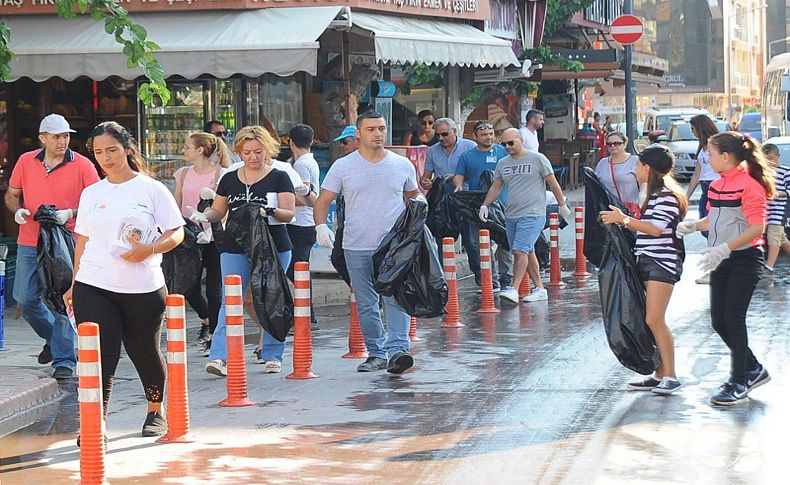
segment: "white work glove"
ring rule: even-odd
[[[698,221],[694,220],[688,221],[681,221],[677,226],[676,231],[676,235],[679,239],[698,230],[697,225]]]
[[[208,223],[210,222],[208,218],[205,214],[198,211],[192,206],[185,206],[190,212],[189,220],[198,224],[203,223]]]
[[[210,235],[205,231],[201,231],[201,232],[197,234],[196,239],[197,244],[206,245],[204,244],[209,244],[211,241],[211,235]]]
[[[703,272],[708,273],[716,269],[724,259],[728,258],[731,252],[731,251],[727,244],[725,243],[712,247],[707,247],[701,251],[702,258],[700,260],[697,265]]]
[[[302,184],[302,185],[295,188],[294,190],[295,194],[302,196],[307,196],[310,192],[310,185],[308,184]]]
[[[426,204],[427,204],[427,200],[423,194],[422,193],[418,193],[416,196],[412,197],[413,200]]]
[[[15,221],[19,224],[21,225],[27,223],[25,217],[29,217],[31,215],[30,211],[24,208],[19,208],[16,212],[14,216]]]
[[[317,241],[321,246],[331,248],[334,246],[334,242],[335,238],[334,233],[330,230],[326,224],[321,224],[315,227],[316,231],[316,237]]]
[[[558,211],[561,218],[566,221],[570,220],[569,217],[570,219],[571,212],[567,205],[563,205],[559,207]]]
[[[488,217],[489,213],[489,209],[486,205],[481,205],[478,215],[480,220],[483,222],[487,222]]]
[[[55,213],[55,218],[58,225],[64,225],[69,219],[73,217],[73,209],[65,209],[63,210],[57,210]]]
[[[200,190],[199,194],[199,198],[202,200],[213,200],[216,196],[216,192],[210,188],[208,187],[204,187]]]

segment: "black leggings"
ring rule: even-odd
[[[294,280],[294,267],[296,262],[309,262],[311,250],[316,241],[316,231],[314,226],[296,226],[289,223],[286,227],[293,247],[291,261],[286,273],[288,278],[293,282]],[[311,322],[316,323],[315,313],[313,304],[311,299]]]
[[[73,293],[74,313],[77,323],[94,322],[99,325],[100,335],[104,413],[106,418],[114,376],[120,356],[122,343],[141,380],[146,398],[149,402],[162,402],[165,382],[165,364],[160,348],[161,330],[165,307],[166,290],[164,287],[154,292],[138,294],[116,293],[75,281]]]
[[[756,286],[760,278],[763,258],[762,251],[757,248],[750,248],[733,252],[710,275],[710,309],[712,325],[731,352],[731,363],[730,382],[746,384],[745,372],[754,370],[760,365],[748,345],[748,338],[746,324],[746,314]]]
[[[202,276],[198,281],[194,287],[188,293],[184,295],[186,300],[198,315],[201,320],[209,319],[210,333],[213,333],[217,325],[218,314],[221,305],[222,291],[222,278],[220,268],[220,261],[219,252],[214,241],[204,245],[198,245],[202,254],[202,264],[206,271],[206,280],[205,282],[206,294],[205,298],[202,293]]]

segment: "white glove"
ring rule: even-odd
[[[63,210],[57,210],[55,213],[56,222],[60,225],[64,225],[67,221],[73,217],[73,209],[65,209]]]
[[[30,211],[24,208],[19,208],[16,212],[14,217],[16,222],[21,225],[27,223],[25,217],[29,217],[31,215]]]
[[[562,219],[568,221],[571,214],[571,212],[567,205],[563,205],[559,207],[559,214]]]
[[[189,219],[193,222],[200,224],[201,223],[209,223],[209,220],[205,214],[198,211],[192,206],[185,207],[191,212]]]
[[[688,221],[682,221],[677,225],[676,234],[677,238],[681,238],[698,230],[697,225],[698,221],[694,220]]]
[[[302,196],[307,196],[310,192],[310,185],[308,184],[302,184],[301,186],[295,187],[294,192],[295,190],[295,194]]]
[[[427,200],[423,194],[421,193],[419,193],[411,199],[422,203],[427,204]]]
[[[712,247],[707,247],[701,251],[702,257],[697,265],[703,272],[708,273],[716,269],[723,260],[729,257],[731,251],[727,244],[725,243]]]
[[[199,194],[199,198],[202,200],[213,200],[216,196],[216,192],[210,188],[208,187],[204,187],[200,190]]]
[[[328,228],[326,224],[321,224],[315,227],[316,231],[316,238],[319,245],[330,248],[334,247],[334,242],[335,238],[334,233]]]
[[[205,231],[201,231],[201,232],[197,234],[196,239],[197,244],[207,244],[211,242],[211,235],[210,235]]]
[[[486,205],[481,205],[478,215],[480,220],[483,222],[487,222],[488,217],[489,213],[489,209]]]

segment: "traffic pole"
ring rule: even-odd
[[[446,313],[441,328],[456,328],[465,326],[460,322],[460,312],[458,296],[457,273],[454,239],[446,236],[442,241],[442,250],[444,275],[448,286],[448,299],[445,307]]]
[[[550,280],[548,284],[550,286],[563,286],[564,284],[561,279],[560,253],[559,250],[559,213],[550,213],[550,255],[551,259],[550,264]]]
[[[417,337],[416,333],[417,329],[417,321],[416,317],[411,316],[410,318],[410,322],[409,335],[410,342],[416,342],[421,340],[421,338]]]
[[[224,281],[225,285],[226,329],[227,353],[227,398],[218,404],[223,407],[239,407],[255,405],[256,403],[247,398],[247,374],[244,353],[243,293],[240,275],[227,275]]]
[[[5,262],[0,260],[0,350],[5,350],[4,341],[4,315],[5,293]]]
[[[364,359],[368,358],[364,337],[361,330],[357,305],[353,289],[351,288],[349,307],[350,311],[349,319],[348,352],[340,357],[348,359],[353,358],[355,359],[360,358]]]
[[[575,217],[575,228],[576,248],[575,269],[574,276],[579,277],[587,277],[591,275],[587,271],[586,259],[584,255],[584,207],[574,207]]]
[[[525,271],[524,275],[519,285],[518,291],[520,299],[530,295],[531,293],[531,287],[529,275],[528,271]]]
[[[296,262],[294,266],[294,328],[293,351],[293,372],[285,377],[289,379],[309,379],[319,377],[311,371],[313,357],[310,324],[310,279],[309,262]]]
[[[195,441],[189,436],[190,426],[190,419],[187,382],[186,325],[185,298],[181,295],[174,294],[166,296],[167,370],[167,433],[156,441],[163,443],[183,443]]]
[[[80,483],[84,485],[99,485],[108,483],[105,476],[105,424],[103,416],[103,398],[99,328],[97,323],[85,322],[78,325],[78,359],[77,368],[79,381],[78,396],[80,415],[80,437],[78,445],[80,446]]]
[[[479,246],[481,274],[482,292],[481,306],[477,313],[497,313],[501,311],[495,306],[494,301],[492,271],[492,255],[489,231],[486,229],[480,229],[479,234]]]

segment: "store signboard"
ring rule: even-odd
[[[341,6],[348,6],[353,9],[368,10],[397,14],[437,17],[452,19],[487,20],[490,16],[489,0],[312,0],[308,1],[304,0],[117,0],[119,4],[131,12],[156,11],[215,10],[237,10],[284,7]],[[55,0],[0,0],[0,15],[54,14],[56,11]]]

